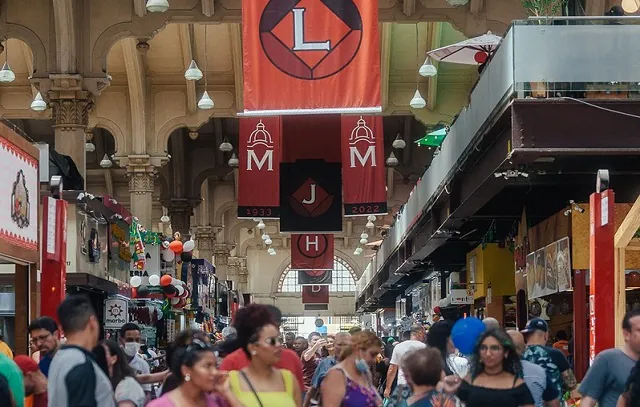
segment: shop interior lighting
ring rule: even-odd
[[[205,90],[201,98],[198,102],[198,107],[202,110],[209,110],[213,108],[214,107],[214,103],[212,99],[210,97],[207,91]]]
[[[421,109],[425,107],[426,107],[427,104],[420,92],[419,89],[416,89],[415,93],[409,104],[411,108],[417,109]]]
[[[236,154],[234,152],[228,162],[228,163],[230,167],[235,168],[239,167],[239,160]]]
[[[103,158],[100,162],[99,165],[103,168],[111,168],[113,164],[107,154],[104,154]]]
[[[419,74],[423,77],[432,77],[436,75],[437,75],[437,69],[431,62],[430,57],[427,57],[422,65],[419,70]]]
[[[8,40],[5,40],[4,47],[4,54],[5,58],[4,63],[0,72],[0,82],[5,83],[9,83],[15,81],[15,74],[11,69],[8,63]]]
[[[257,227],[260,230],[264,230],[266,227],[265,223],[261,220],[259,220]]]

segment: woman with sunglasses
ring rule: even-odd
[[[453,385],[454,388],[460,386],[457,390],[457,396],[469,407],[534,407],[534,400],[526,384],[522,379],[522,368],[518,354],[511,339],[504,331],[500,330],[490,330],[483,333],[478,340],[472,355],[471,372],[465,379]],[[445,381],[445,390],[450,391],[453,384],[449,381]],[[458,381],[457,375],[454,380]]]
[[[179,383],[176,389],[166,393],[160,398],[149,403],[147,407],[180,407],[184,406],[195,407],[242,407],[242,404],[238,401],[230,390],[227,375],[217,369],[217,362],[213,347],[203,340],[193,337],[188,346],[175,348],[172,352],[171,371]]]
[[[361,331],[351,336],[351,345],[342,350],[340,357],[341,362],[329,371],[321,385],[322,407],[376,407],[382,405],[382,401],[372,381],[369,365],[373,363],[381,350],[382,342],[373,332]]]
[[[252,304],[237,311],[234,323],[239,343],[250,360],[249,365],[241,370],[229,372],[229,379],[232,391],[244,407],[296,407],[301,405],[301,392],[298,382],[290,371],[273,367],[280,359],[282,348],[282,344],[279,331],[268,308],[263,305]]]

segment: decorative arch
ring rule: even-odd
[[[228,201],[224,203],[217,209],[217,210],[214,217],[214,225],[222,225],[223,221],[223,218],[226,213],[227,212],[234,209],[237,209],[237,201]]]
[[[234,242],[233,238],[238,235],[238,234],[243,227],[249,229],[255,226],[255,222],[251,220],[243,220],[230,227],[225,227],[225,242]],[[227,230],[229,231],[227,235]]]
[[[118,124],[110,119],[103,117],[94,117],[89,117],[89,128],[101,128],[108,131],[112,136],[114,140],[115,148],[115,155],[117,156],[126,155],[127,150],[126,143],[126,139],[122,130]]]
[[[357,278],[357,274],[351,265],[343,258],[339,256],[334,256],[332,283],[330,286],[330,292],[351,292],[355,291]],[[286,262],[287,265],[279,275],[275,292],[296,293],[301,292],[301,287],[298,283],[298,277],[296,272],[291,273],[290,262],[290,257]]]
[[[48,77],[47,69],[48,53],[42,41],[35,32],[24,26],[16,24],[7,23],[4,30],[0,33],[3,37],[17,39],[28,45],[32,52],[33,58],[33,78],[44,77]]]
[[[203,183],[209,178],[213,176],[217,176],[219,180],[223,180],[229,173],[234,170],[230,167],[209,167],[199,172],[195,177],[191,186],[193,192],[199,192]]]

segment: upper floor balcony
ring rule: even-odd
[[[357,285],[357,296],[366,289],[409,234],[425,210],[429,210],[439,195],[444,192],[453,175],[486,134],[496,119],[517,99],[536,99],[540,102],[561,103],[588,103],[605,99],[640,101],[640,32],[640,19],[633,17],[569,18],[532,19],[513,22],[495,53],[490,57],[470,95],[469,104],[461,110],[450,127],[448,134],[431,164],[417,184],[376,254],[375,269],[363,275]],[[390,266],[390,273],[402,266],[403,258]],[[407,253],[404,258],[409,259],[411,253]]]

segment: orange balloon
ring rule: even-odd
[[[169,248],[175,253],[178,254],[182,252],[183,250],[183,244],[182,242],[178,240],[175,240],[169,244]]]
[[[172,279],[171,275],[166,274],[162,276],[160,280],[160,285],[164,287],[164,286],[168,286],[171,285]]]

